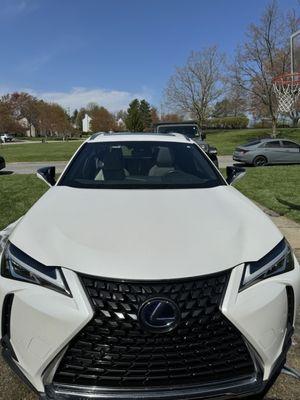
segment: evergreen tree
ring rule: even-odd
[[[78,114],[78,110],[76,108],[73,112],[72,117],[71,115],[71,120],[72,124],[75,124]]]
[[[126,126],[129,131],[136,132],[142,132],[144,129],[143,119],[141,114],[140,107],[140,102],[138,99],[134,99],[129,105],[129,107],[127,111],[127,116],[125,122]]]
[[[152,124],[152,116],[151,107],[149,103],[144,99],[140,101],[140,108],[139,106],[142,122],[143,122],[144,130],[147,129],[151,128]]]

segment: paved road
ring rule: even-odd
[[[42,162],[22,162],[8,163],[6,167],[1,173],[7,173],[11,172],[17,174],[27,174],[36,173],[37,169],[47,166],[55,166],[58,173],[62,172],[67,163],[66,161],[46,161]],[[220,168],[224,168],[229,165],[233,165],[233,161],[231,156],[220,156],[219,159]]]
[[[40,168],[47,166],[55,166],[58,173],[61,173],[65,167],[67,163],[66,161],[46,161],[42,162],[23,162],[7,163],[6,168],[1,171],[2,173],[6,174],[10,173],[21,174],[31,174],[36,173],[36,171]]]
[[[8,142],[4,143],[0,142],[0,147],[2,146],[6,146],[28,144],[39,144],[43,143],[42,140],[20,140],[18,141]],[[45,142],[47,143],[63,143],[64,141],[57,139],[59,140],[49,140]],[[72,142],[81,142],[86,139],[73,139]]]

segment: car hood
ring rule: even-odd
[[[60,266],[82,273],[109,278],[151,280],[189,277],[212,273],[231,268],[246,261],[258,260],[274,247],[282,238],[281,234],[265,214],[230,185],[207,189],[155,190],[81,189],[59,186],[50,189],[28,212],[13,232],[10,239],[17,247],[45,265]]]

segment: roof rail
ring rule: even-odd
[[[93,140],[99,136],[99,135],[103,135],[105,133],[103,132],[98,132],[96,133],[95,133],[91,136],[90,136],[89,140]]]

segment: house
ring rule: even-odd
[[[117,121],[117,127],[121,130],[125,130],[126,128],[126,126],[123,119],[121,118],[120,117]]]
[[[85,132],[90,132],[91,130],[91,117],[87,114],[85,114],[84,118],[82,120],[82,131]]]
[[[26,117],[24,117],[18,120],[18,121],[22,127],[24,127],[26,130],[25,135],[29,137],[34,137],[38,136],[38,134],[37,130],[33,124],[30,124]]]

